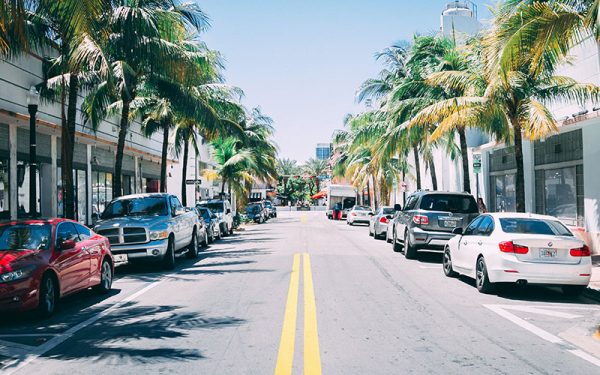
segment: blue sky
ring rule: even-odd
[[[381,67],[374,59],[374,53],[397,41],[410,39],[415,32],[432,33],[439,30],[440,14],[448,1],[442,0],[320,0],[289,1],[284,0],[199,0],[199,4],[211,19],[212,28],[203,36],[209,47],[220,51],[225,57],[227,82],[243,89],[245,93],[244,103],[249,106],[260,106],[264,112],[275,120],[275,139],[280,149],[280,156],[303,161],[314,156],[316,143],[330,141],[333,130],[341,127],[345,114],[358,111],[354,96],[361,82],[377,73]],[[475,1],[479,6],[480,18],[490,18],[485,6],[489,1]]]

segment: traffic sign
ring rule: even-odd
[[[473,173],[477,174],[481,173],[481,165],[482,167],[481,160],[481,154],[473,154]]]
[[[186,184],[189,185],[201,184],[201,179],[193,180],[195,179],[188,179],[187,181],[186,179]]]

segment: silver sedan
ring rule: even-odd
[[[369,223],[369,235],[377,239],[386,236],[388,224],[395,212],[394,207],[385,206],[377,209],[371,217]]]

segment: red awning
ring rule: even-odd
[[[327,196],[327,191],[325,190],[316,194],[311,197],[313,199],[319,199],[323,198]]]

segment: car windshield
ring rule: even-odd
[[[121,199],[111,202],[106,208],[101,217],[103,219],[107,219],[126,216],[166,216],[168,213],[166,201],[165,197],[141,197],[137,198]]]
[[[246,210],[249,213],[255,213],[260,211],[261,207],[258,205],[249,205]]]
[[[272,206],[271,202],[265,201],[264,205],[267,207],[271,208]]]
[[[554,220],[522,218],[501,218],[500,223],[503,231],[507,233],[532,234],[568,236],[573,236],[572,232],[563,224],[561,222]]]
[[[221,202],[211,202],[209,203],[201,203],[200,205],[203,207],[209,208],[212,212],[218,213],[222,213],[223,211],[223,203]]]
[[[20,250],[24,249],[33,250],[47,250],[50,245],[51,232],[52,226],[49,224],[24,224],[20,225],[8,225],[0,226],[0,251]]]
[[[455,213],[478,213],[478,207],[474,198],[470,196],[450,194],[432,194],[423,196],[420,206],[420,210],[441,211]]]
[[[204,208],[198,208],[198,210],[202,217],[206,220],[210,220],[211,217],[210,212],[208,209]]]
[[[383,213],[385,215],[392,215],[396,212],[395,211],[392,207],[385,207],[384,206],[382,214]]]
[[[370,211],[370,207],[364,206],[354,206],[353,210],[354,209],[356,211]]]

